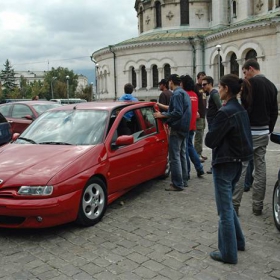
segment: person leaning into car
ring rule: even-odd
[[[154,118],[162,118],[167,119],[167,124],[171,127],[170,131],[169,142],[169,154],[171,174],[171,180],[172,182],[169,187],[164,190],[171,191],[182,191],[187,185],[188,177],[186,157],[186,139],[188,135],[189,128],[191,116],[191,103],[190,98],[180,86],[181,78],[176,74],[172,74],[169,78],[169,87],[173,92],[167,112],[162,112],[158,111],[154,113]],[[179,121],[180,127],[175,129],[173,124]]]

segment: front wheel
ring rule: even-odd
[[[101,220],[105,213],[107,206],[107,192],[105,183],[101,179],[97,178],[91,178],[85,187],[81,198],[79,210],[78,215],[76,222],[77,223],[83,226],[93,226]]]
[[[272,205],[273,213],[274,222],[277,229],[280,231],[280,190],[279,181],[277,181],[274,188],[273,195]]]
[[[167,179],[165,178],[169,177],[170,173],[170,169],[171,171],[170,166],[169,155],[167,155],[167,161],[164,174],[159,177],[161,179]]]

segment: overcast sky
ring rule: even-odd
[[[49,70],[53,67],[56,68],[59,66],[66,67],[71,70],[82,69],[93,69],[94,65],[90,60],[90,55],[95,51],[106,46],[115,44],[130,38],[138,36],[137,23],[137,15],[134,9],[135,0],[70,0],[66,1],[58,0],[0,0],[0,29],[1,33],[0,54],[0,70],[4,69],[3,65],[8,58],[15,71],[28,70]]]

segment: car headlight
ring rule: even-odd
[[[19,190],[18,189],[18,194],[23,195],[28,195],[43,196],[47,196],[52,194],[53,190],[53,186],[21,186]]]

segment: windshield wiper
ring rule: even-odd
[[[22,137],[18,137],[18,139],[27,141],[28,142],[33,144],[37,144],[34,140]]]
[[[48,142],[41,142],[38,144],[43,144],[58,145],[72,145],[72,144],[65,142],[58,142],[50,141]]]

